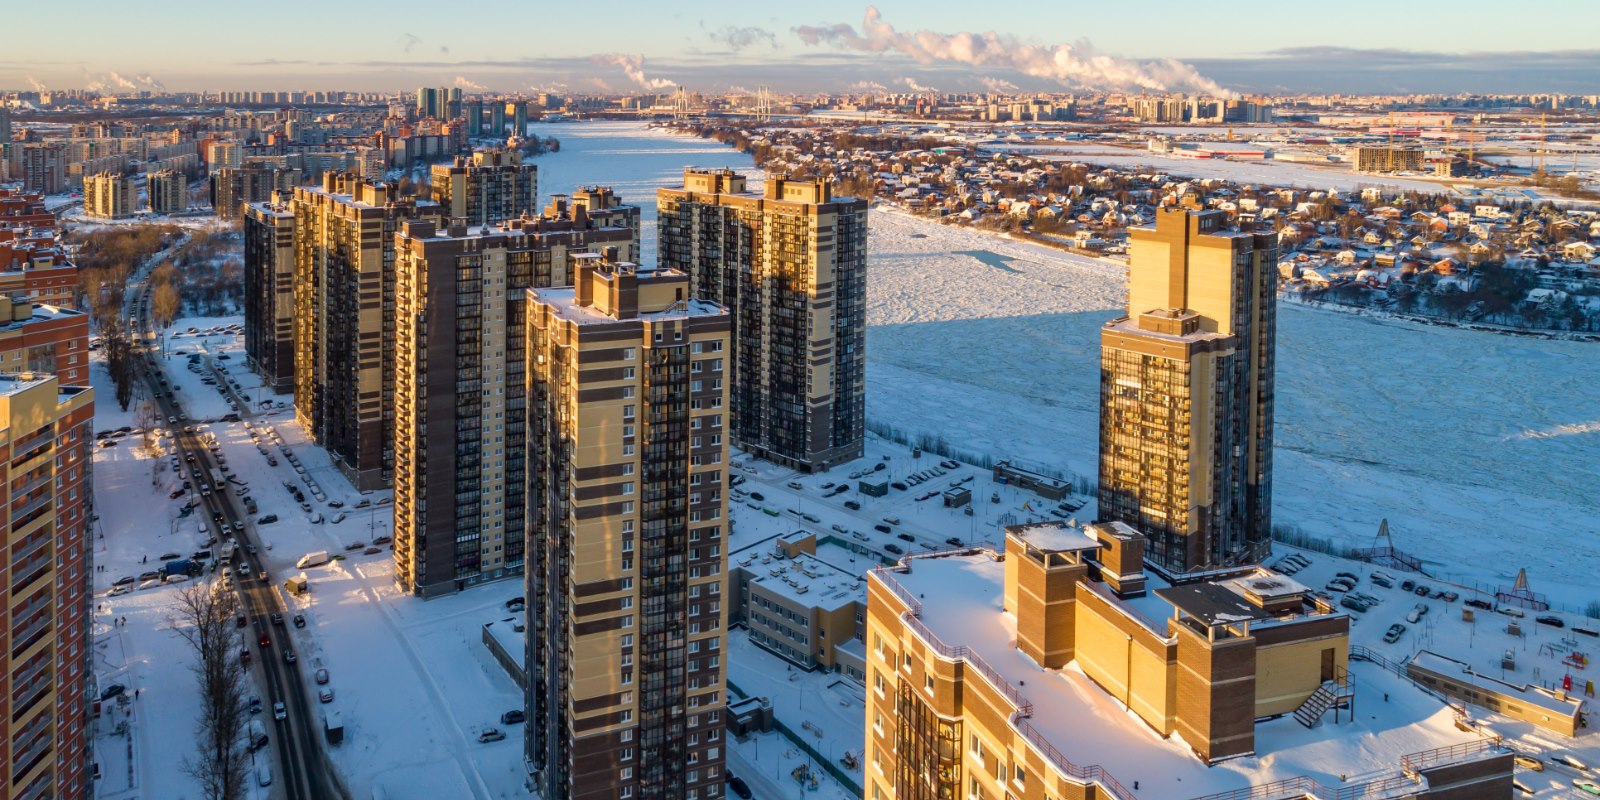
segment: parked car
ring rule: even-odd
[[[296,628],[302,628],[306,627],[306,620],[303,614],[296,613],[293,618],[293,623]]]
[[[890,482],[890,486],[897,490],[904,491],[908,489],[908,487],[906,483],[899,481]]]
[[[1488,601],[1477,598],[1473,598],[1465,601],[1465,605],[1479,609],[1489,611],[1493,610],[1493,604]]]
[[[481,743],[486,743],[502,741],[506,738],[504,733],[498,729],[494,728],[487,728],[477,734],[477,741]]]
[[[952,537],[945,539],[946,543],[951,545],[954,547],[962,547],[964,543],[960,538],[956,537]]]
[[[1416,584],[1413,580],[1407,579],[1401,582],[1400,588],[1404,591],[1411,592],[1414,590]]]
[[[1514,756],[1514,763],[1518,766],[1531,771],[1540,772],[1544,771],[1544,762],[1534,756],[1523,754],[1518,754]]]
[[[249,699],[249,714],[259,714],[263,709],[263,704],[260,698],[256,696],[251,696]]]
[[[909,542],[914,542],[914,537],[907,533],[900,533],[896,535],[896,538]]]
[[[507,725],[523,723],[525,720],[525,712],[521,709],[514,709],[504,712],[501,716],[501,723]]]
[[[1552,627],[1561,628],[1565,626],[1563,620],[1559,617],[1550,615],[1536,617],[1536,622]]]
[[[752,792],[747,783],[742,779],[737,777],[730,772],[726,776],[726,783],[730,791],[742,800],[750,800],[753,796]]]
[[[334,696],[333,688],[324,686],[318,690],[318,697],[320,702],[325,704],[333,702]]]
[[[888,552],[893,553],[898,555],[904,553],[903,549],[891,543],[883,545],[883,549]]]
[[[862,507],[860,503],[853,500],[849,500],[844,503],[845,507],[852,510],[860,510]]]
[[[314,679],[316,684],[321,685],[326,685],[329,681],[329,674],[327,668],[318,668],[314,673]]]
[[[761,502],[765,500],[764,496],[759,492],[751,491],[749,495],[751,499],[756,501]]]
[[[1405,630],[1405,626],[1399,623],[1390,625],[1383,638],[1386,643],[1396,643],[1401,637]]]

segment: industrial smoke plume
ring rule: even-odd
[[[643,71],[643,55],[613,54],[593,56],[594,63],[621,67],[629,79],[647,89],[665,89],[677,87],[676,82],[662,78],[648,78]]]
[[[463,76],[458,76],[454,78],[453,83],[455,87],[468,91],[486,91],[488,87]]]
[[[873,53],[899,53],[926,64],[940,62],[965,64],[973,66],[1010,69],[1035,77],[1051,79],[1082,88],[1105,89],[1146,89],[1158,91],[1189,90],[1224,96],[1232,94],[1188,64],[1172,59],[1138,60],[1096,53],[1088,40],[1045,46],[1022,43],[1015,37],[994,32],[945,34],[929,31],[901,32],[882,20],[880,10],[869,5],[860,32],[845,22],[828,26],[802,26],[792,29],[806,45],[829,44],[855,51]]]

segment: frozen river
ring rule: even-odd
[[[1572,606],[1600,599],[1592,577],[1600,571],[1600,345],[1492,335],[1281,305],[1274,520],[1353,545],[1368,545],[1381,518],[1388,518],[1399,545],[1464,581],[1507,582],[1525,565],[1536,588]],[[1093,476],[1097,443],[1098,331],[1123,303],[1125,279],[1122,267],[876,210],[872,219],[868,297],[868,417],[914,432],[940,433],[963,449],[1013,457]],[[646,209],[645,257],[654,258],[654,188],[676,182],[684,165],[751,167],[750,159],[710,141],[677,137],[625,123],[539,125],[538,135],[560,137],[563,151],[539,158],[541,197],[589,183],[606,184]]]

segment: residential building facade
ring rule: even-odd
[[[519,218],[498,226],[406,224],[397,236],[395,260],[395,552],[397,581],[407,591],[428,598],[522,572],[526,473],[525,290],[571,285],[579,255],[602,251],[613,259],[631,260],[638,251],[637,207],[614,204],[594,219],[559,195],[539,218]],[[607,219],[634,222],[632,227],[597,225]],[[614,199],[607,189],[598,195]]]
[[[7,587],[4,618],[0,625],[0,712],[7,723],[0,734],[0,794],[18,800],[86,800],[94,795],[90,764],[90,741],[92,661],[88,613],[92,595],[92,547],[88,539],[90,477],[89,443],[92,439],[93,392],[87,385],[65,386],[49,374],[11,373],[0,375],[0,466],[6,488],[4,510],[9,569],[0,571]]]
[[[277,393],[288,393],[294,390],[294,331],[295,215],[289,195],[279,192],[270,200],[246,205],[243,220],[244,257],[244,342],[247,362],[262,379],[263,385]]]
[[[393,465],[395,300],[394,235],[406,220],[438,220],[441,211],[434,203],[400,197],[397,185],[370,181],[347,173],[329,172],[320,186],[296,188],[292,202],[294,217],[293,340],[296,417],[311,438],[327,450],[334,463],[359,490],[378,489],[391,484]]]
[[[147,192],[149,207],[152,213],[167,214],[182,212],[188,209],[188,180],[182,172],[168,169],[149,173],[147,180]]]
[[[730,170],[687,169],[682,187],[658,190],[660,265],[689,273],[695,296],[729,307],[738,350],[731,359],[734,444],[753,454],[799,470],[819,470],[861,456],[865,431],[865,293],[867,201],[833,196],[830,181],[768,178],[760,194],[749,191],[744,177]]]
[[[545,797],[554,800],[614,798],[718,798],[723,790],[725,669],[723,589],[726,569],[727,360],[731,345],[728,313],[721,306],[692,298],[689,275],[674,269],[651,270],[599,256],[582,256],[571,288],[529,290],[527,314],[528,441],[527,690],[526,759]]]
[[[104,219],[118,219],[132,216],[138,211],[137,188],[131,176],[116,172],[103,172],[85,176],[83,180],[83,206],[85,216]]]
[[[1155,227],[1132,229],[1128,315],[1104,324],[1101,348],[1099,519],[1129,522],[1148,538],[1146,561],[1168,574],[1259,561],[1270,548],[1271,470],[1275,336],[1276,240],[1273,236],[1226,229],[1227,212],[1179,206],[1159,209]]]
[[[532,163],[522,163],[520,151],[498,149],[474,152],[470,157],[457,157],[451,164],[436,164],[431,167],[431,196],[444,210],[447,217],[474,225],[489,225],[535,212],[537,191],[537,167]]]

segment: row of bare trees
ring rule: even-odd
[[[244,733],[249,715],[247,696],[247,673],[238,656],[239,642],[234,624],[240,608],[238,597],[215,581],[196,581],[180,585],[171,626],[192,649],[195,660],[190,669],[196,675],[201,703],[195,730],[197,741],[194,756],[184,760],[184,770],[201,786],[205,800],[239,800],[246,796],[250,745]]]

